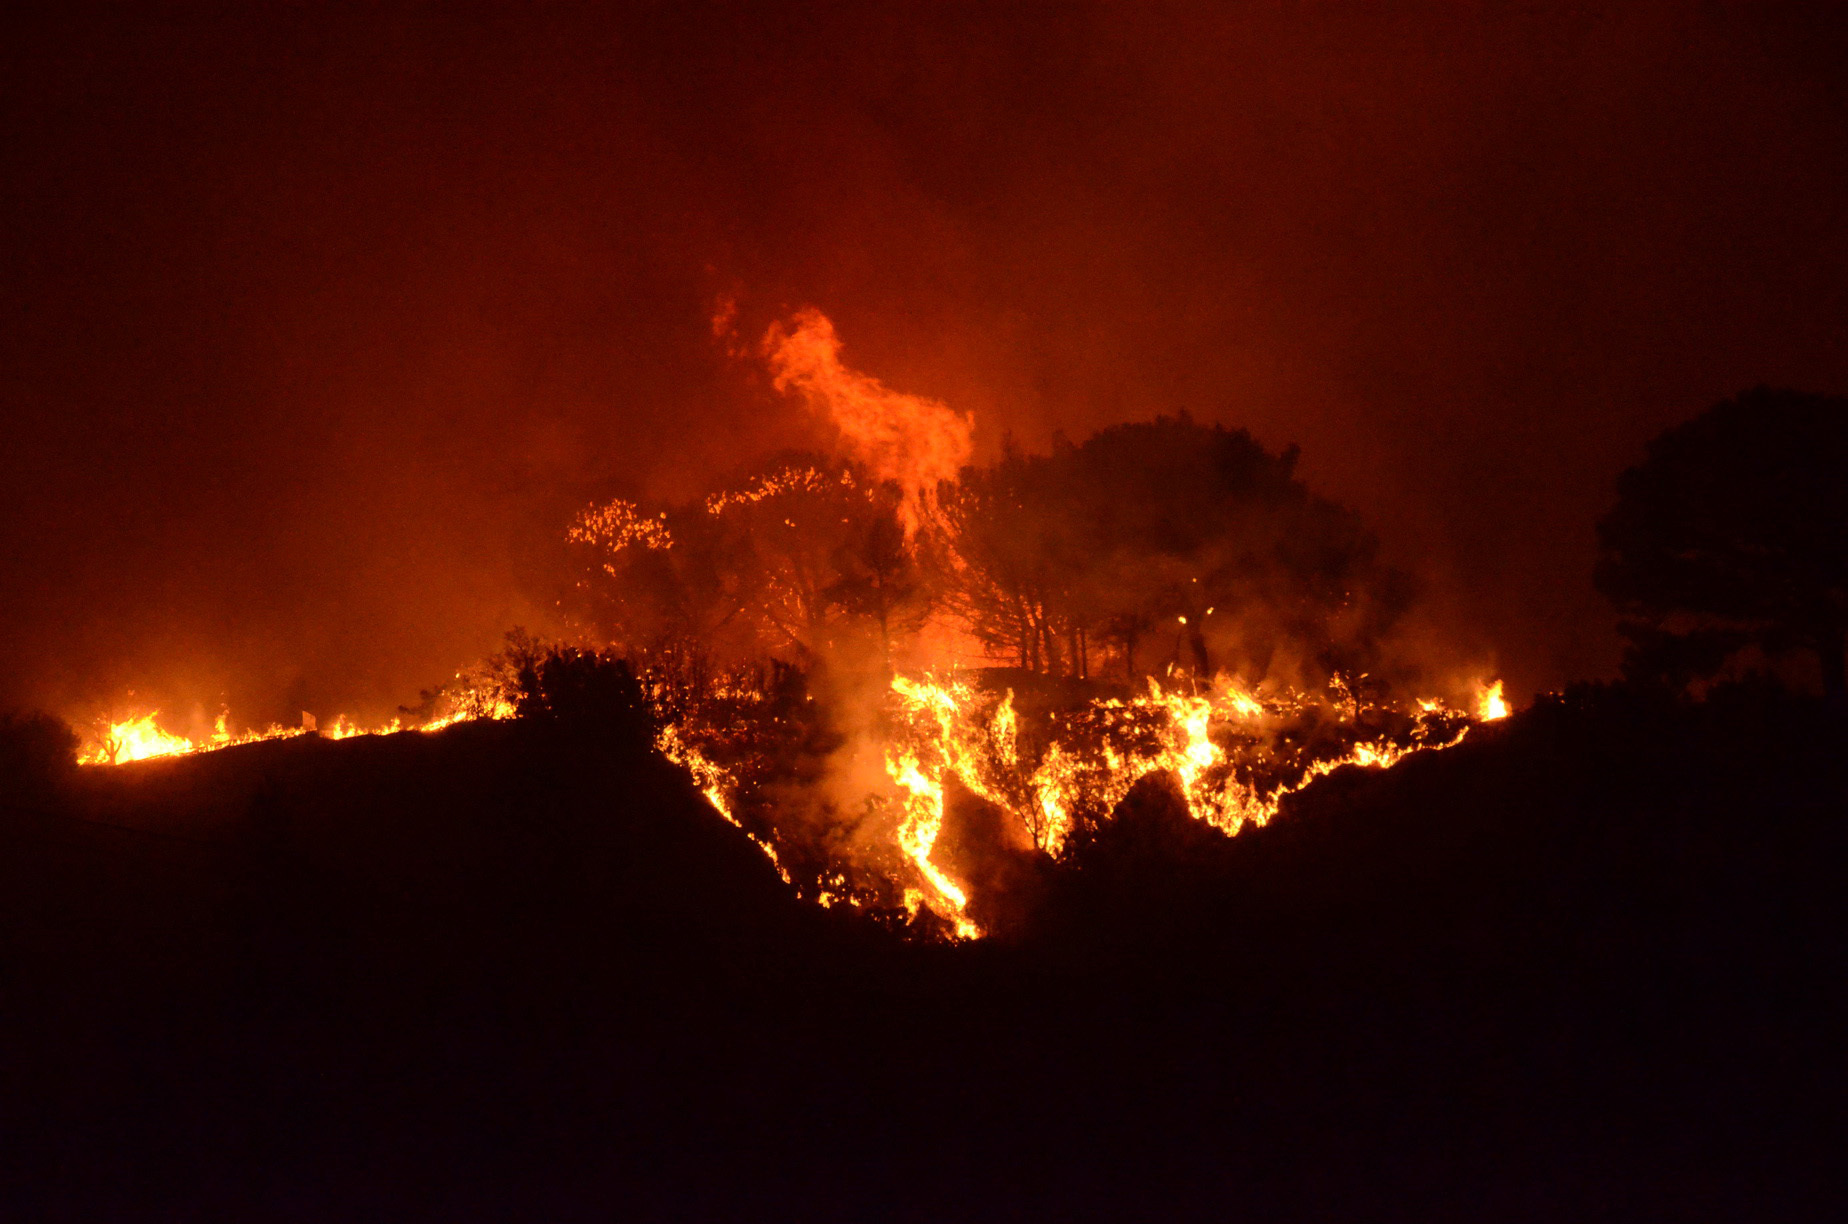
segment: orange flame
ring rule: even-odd
[[[414,727],[406,727],[400,717],[373,726],[361,726],[343,714],[338,716],[325,728],[318,728],[314,717],[304,714],[301,726],[289,727],[274,724],[264,729],[229,730],[229,711],[220,712],[210,736],[196,740],[164,730],[158,724],[159,710],[152,710],[116,722],[101,722],[96,730],[85,736],[77,757],[81,765],[112,765],[163,757],[198,754],[241,745],[313,734],[333,741],[360,736],[391,734],[406,730],[433,732],[463,721],[511,719],[516,712],[512,701],[504,694],[473,693],[446,712]]]
[[[160,711],[155,710],[111,724],[87,744],[79,758],[84,764],[123,763],[191,752],[195,748],[191,740],[165,732],[155,723]]]
[[[633,503],[620,499],[615,499],[600,506],[594,506],[584,511],[567,531],[567,538],[573,542],[597,545],[614,553],[632,545],[653,551],[672,548],[673,540],[665,522],[665,515],[644,516]]]
[[[745,828],[733,811],[730,794],[738,788],[736,782],[724,769],[686,741],[679,728],[670,724],[662,728],[656,739],[656,749],[670,761],[686,769],[701,793],[719,816],[743,832],[762,851],[785,884],[793,883],[792,878],[782,863],[772,843]],[[830,899],[824,896],[822,903],[827,906]]]
[[[1480,721],[1486,722],[1500,720],[1509,716],[1510,708],[1503,695],[1503,683],[1499,678],[1490,683],[1478,686],[1477,715]]]
[[[1193,817],[1231,834],[1270,821],[1286,796],[1343,766],[1386,769],[1412,753],[1453,746],[1467,733],[1467,717],[1435,700],[1420,701],[1409,743],[1383,736],[1354,743],[1344,755],[1303,762],[1298,773],[1265,789],[1241,779],[1238,764],[1275,765],[1275,749],[1263,720],[1300,715],[1316,702],[1291,690],[1260,696],[1223,677],[1207,694],[1166,692],[1152,679],[1146,697],[1093,702],[1081,715],[1094,730],[1088,745],[1054,736],[1037,763],[1019,760],[1018,719],[1010,693],[991,707],[966,684],[899,677],[891,687],[908,719],[905,745],[888,753],[888,773],[916,798],[906,852],[945,903],[944,918],[959,919],[966,899],[941,887],[927,860],[941,824],[942,777],[952,773],[969,791],[1015,815],[1041,850],[1057,855],[1071,831],[1078,808],[1111,811],[1144,776],[1162,771],[1173,775]],[[1222,741],[1234,733],[1243,745],[1236,760]]]
[[[876,378],[847,367],[840,358],[841,343],[832,322],[819,311],[809,307],[794,314],[789,327],[773,323],[764,337],[762,348],[778,391],[794,391],[835,425],[848,452],[879,480],[896,482],[902,492],[900,515],[908,534],[914,534],[931,515],[938,483],[954,478],[972,454],[973,419],[934,399],[894,391]]]

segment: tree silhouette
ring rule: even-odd
[[[852,616],[862,618],[876,630],[885,670],[891,671],[893,638],[916,633],[930,612],[932,590],[916,552],[906,538],[899,514],[900,501],[895,487],[878,486],[870,490],[863,504],[852,507],[842,521],[847,537],[834,548],[833,560],[834,581],[823,592],[832,605]]]
[[[2,713],[0,717],[0,807],[11,801],[35,803],[47,800],[55,793],[58,785],[75,770],[78,738],[71,728],[58,718],[44,713]]]
[[[665,665],[698,685],[707,672],[777,660],[809,669],[844,649],[875,649],[889,663],[894,640],[916,632],[930,609],[933,583],[900,522],[898,487],[872,480],[856,465],[791,451],[775,458],[719,493],[652,513],[621,499],[588,508],[571,527],[567,538],[582,549],[583,579],[596,627],[611,643],[659,667]]]
[[[1837,701],[1848,698],[1843,641],[1848,630],[1848,399],[1760,387],[1725,401],[1653,440],[1644,462],[1619,478],[1617,506],[1599,523],[1600,553],[1595,584],[1617,606],[1630,647],[1625,667],[1633,676],[1682,684],[1716,672],[1741,649],[1753,645],[1770,657],[1799,649],[1817,657],[1824,692]]]
[[[1064,460],[1070,449],[1062,446],[1054,457],[1024,455],[1008,439],[1001,459],[990,467],[966,469],[955,487],[944,492],[943,502],[950,535],[960,563],[954,569],[949,605],[971,632],[991,650],[1013,656],[1019,667],[1034,671],[1083,673],[1082,648],[1078,644],[1084,617],[1076,606],[1075,589],[1082,580],[1083,560],[1075,546],[1083,539],[1085,523],[1079,499],[1086,491]]]
[[[649,515],[632,503],[618,499],[585,510],[567,536],[583,552],[583,587],[591,596],[593,621],[606,639],[624,649],[646,654],[658,663],[673,662],[674,669],[699,682],[713,660],[750,656],[756,647],[742,613],[757,598],[750,540],[727,517],[708,513],[699,504]]]
[[[793,455],[737,492],[708,500],[707,515],[728,523],[749,543],[741,558],[749,566],[740,585],[749,592],[745,612],[755,621],[759,637],[770,653],[809,666],[827,654],[844,632],[846,616],[836,593],[842,578],[838,567],[867,520],[877,515],[874,493],[863,474],[846,465],[830,463],[816,456]]]
[[[955,609],[984,642],[1013,654],[1026,669],[1085,675],[1092,643],[1115,649],[1129,678],[1173,664],[1204,676],[1229,663],[1261,679],[1279,646],[1287,642],[1331,672],[1363,671],[1381,636],[1403,611],[1411,593],[1405,576],[1378,561],[1376,542],[1351,511],[1311,494],[1294,476],[1295,448],[1274,456],[1243,431],[1199,425],[1184,415],[1107,428],[1078,445],[1060,441],[1049,456],[1024,456],[1011,449],[991,468],[967,471],[947,503],[964,568],[957,574]]]

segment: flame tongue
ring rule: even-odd
[[[157,725],[158,709],[142,715],[111,724],[80,756],[81,762],[93,764],[117,764],[190,752],[195,749],[191,740],[165,732]]]
[[[937,484],[955,478],[972,454],[973,419],[934,399],[897,392],[873,377],[846,366],[840,358],[841,343],[831,320],[813,308],[795,313],[788,328],[778,322],[764,336],[763,351],[778,391],[796,391],[810,406],[833,422],[846,451],[878,480],[896,482],[902,495],[900,514],[908,536],[914,534],[934,511]]]
[[[906,793],[905,814],[898,830],[899,846],[930,886],[936,903],[930,907],[951,923],[958,938],[975,938],[981,934],[980,929],[965,913],[968,902],[967,893],[932,862],[931,855],[942,829],[945,811],[943,776],[927,777],[915,758],[903,752],[887,756],[886,766],[895,783]]]
[[[1499,720],[1508,717],[1510,708],[1503,695],[1503,682],[1498,679],[1485,686],[1479,686],[1477,709],[1477,717],[1484,722]]]

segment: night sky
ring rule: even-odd
[[[298,5],[270,15],[13,18],[0,34],[4,111],[0,707],[39,703],[71,715],[135,689],[175,709],[224,701],[251,718],[387,710],[491,648],[513,623],[546,629],[566,519],[593,495],[686,496],[772,448],[815,441],[808,416],[712,339],[712,302],[735,293],[750,328],[810,304],[834,318],[854,365],[976,414],[980,454],[1180,409],[1301,448],[1308,482],[1363,512],[1398,561],[1426,577],[1431,630],[1505,675],[1515,696],[1612,671],[1619,645],[1590,580],[1595,522],[1650,436],[1751,384],[1848,392],[1848,48],[1833,27],[1766,5],[1524,6],[1404,3],[1279,16],[1279,6],[827,6],[627,5],[620,15],[325,17]]]

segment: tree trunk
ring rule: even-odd
[[[1045,675],[1060,675],[1063,666],[1059,644],[1059,635],[1050,617],[1042,617],[1040,623],[1044,667]]]
[[[1188,625],[1188,641],[1194,657],[1199,677],[1210,678],[1212,674],[1209,651],[1202,632],[1198,625],[1190,621]]]

